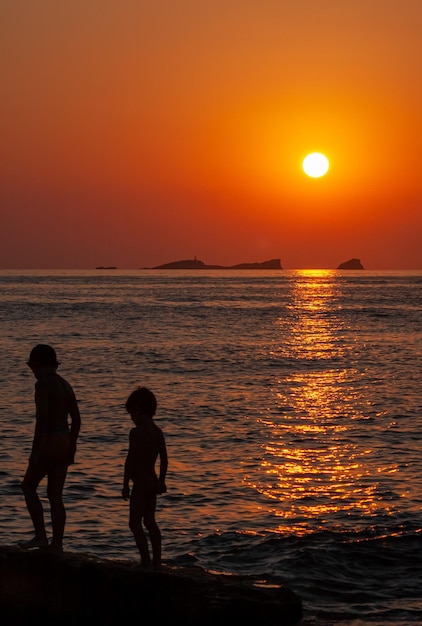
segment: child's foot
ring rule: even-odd
[[[36,536],[31,539],[26,541],[22,541],[18,543],[19,546],[25,549],[39,548],[43,548],[48,546],[48,541],[46,536],[38,537]]]
[[[63,553],[63,546],[60,544],[56,544],[53,542],[51,542],[48,547],[49,551],[57,554],[59,553]]]
[[[133,564],[133,569],[136,570],[143,571],[150,570],[151,568],[151,564],[147,564],[140,562]]]

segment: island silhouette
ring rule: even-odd
[[[360,270],[364,269],[363,265],[361,264],[360,259],[354,258],[340,264],[337,268],[338,269],[343,270],[341,269],[352,270]]]
[[[181,260],[163,264],[152,267],[144,267],[140,269],[150,270],[156,270],[283,270],[280,259],[273,259],[262,262],[244,263],[229,266],[214,264],[206,264],[202,261],[194,257],[194,259]],[[353,258],[338,265],[336,270],[363,270],[364,268],[360,260],[361,259]],[[104,270],[117,269],[117,266],[101,266],[96,266],[96,269]]]
[[[214,264],[206,264],[202,261],[194,257],[194,259],[182,260],[159,265],[151,268],[145,268],[143,269],[166,270],[222,270],[226,269],[231,270],[283,270],[280,259],[273,259],[262,262],[242,263],[230,266],[226,266]],[[353,270],[364,269],[364,268],[359,259],[353,258],[340,264],[336,269],[342,270],[345,269]]]
[[[231,266],[215,265],[205,264],[203,261],[199,260],[195,257],[194,259],[182,260],[168,263],[153,267],[154,268],[143,268],[146,269],[166,269],[164,270],[173,269],[178,270],[183,269],[206,270],[213,269],[220,270],[224,269],[235,270],[279,270],[283,269],[281,265],[280,259],[274,259],[262,262],[254,263],[243,263]]]

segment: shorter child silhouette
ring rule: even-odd
[[[152,419],[156,412],[157,402],[155,396],[150,390],[144,387],[139,387],[131,393],[126,403],[126,410],[130,414],[135,426],[130,432],[129,439],[129,448],[125,463],[122,496],[125,500],[130,499],[129,527],[134,537],[141,559],[141,565],[151,566],[151,560],[148,548],[147,538],[143,528],[143,524],[148,532],[152,549],[152,564],[155,568],[159,568],[161,564],[161,533],[155,519],[157,495],[167,492],[165,481],[168,465],[168,460],[165,439],[162,431]],[[158,478],[155,469],[156,461],[159,456],[160,461]],[[132,480],[132,492],[128,485]]]

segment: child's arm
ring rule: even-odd
[[[126,500],[128,500],[130,496],[130,489],[128,484],[124,483],[121,494],[123,499]]]
[[[36,387],[35,399],[36,409],[36,418],[35,429],[32,446],[32,454],[38,450],[43,436],[48,431],[48,392],[45,386],[37,382]]]
[[[126,500],[129,498],[130,494],[129,482],[133,474],[134,452],[134,431],[132,430],[129,437],[129,448],[125,463],[124,470],[124,476],[122,492],[122,497]]]
[[[128,500],[130,495],[129,481],[131,472],[130,471],[129,452],[126,458],[124,472],[124,478],[123,482],[122,495],[123,499]]]
[[[81,420],[80,413],[77,401],[72,389],[72,393],[70,401],[70,406],[69,413],[71,420],[70,434],[75,443],[78,437],[81,425]]]
[[[160,463],[160,469],[158,481],[158,490],[157,490],[159,494],[166,493],[167,489],[165,482],[168,466],[168,458],[165,440],[164,436],[161,431],[159,451]]]

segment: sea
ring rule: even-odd
[[[406,626],[422,623],[422,271],[256,270],[99,270],[0,270],[0,313],[2,357],[0,363],[0,544],[7,546],[32,537],[32,528],[20,488],[30,450],[34,427],[34,378],[26,363],[33,345],[46,342],[56,348],[60,373],[73,385],[80,407],[82,423],[75,465],[71,465],[64,492],[67,515],[65,550],[113,560],[137,561],[138,554],[128,527],[128,503],[121,498],[123,468],[132,424],[124,406],[128,396],[138,385],[150,387],[158,399],[156,421],[166,436],[169,459],[166,494],[158,497],[157,518],[163,537],[163,562],[176,567],[197,567],[212,572],[246,576],[261,584],[289,586],[302,600],[304,626]],[[50,534],[49,511],[45,485],[39,486]]]

